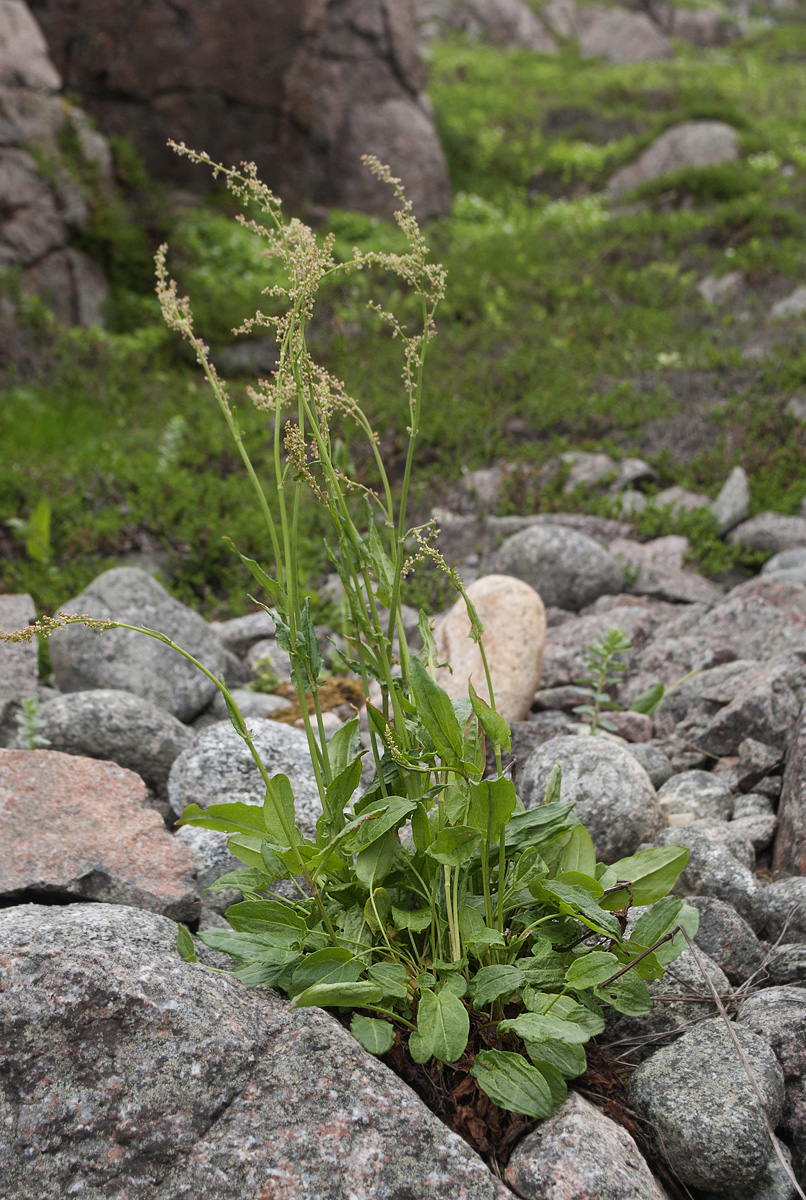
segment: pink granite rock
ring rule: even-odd
[[[4,835],[0,843],[0,895],[13,898],[32,893],[50,894],[125,904],[160,913],[177,920],[195,920],[202,905],[194,883],[192,858],[189,849],[172,839],[157,812],[146,807],[147,789],[138,775],[115,764],[49,751],[0,750],[0,822]]]

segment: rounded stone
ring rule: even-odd
[[[635,853],[641,843],[653,840],[663,826],[663,817],[649,776],[626,748],[604,737],[579,737],[571,735],[551,739],[536,749],[526,761],[518,786],[525,808],[531,808],[542,803],[545,785],[552,768],[558,764],[562,770],[561,801],[576,803],[576,818],[585,825],[592,837],[598,857],[607,863]]]
[[[706,771],[698,770],[691,770],[672,776],[658,789],[658,801],[666,815],[690,812],[694,819],[704,818],[725,821],[729,819],[733,811],[733,797],[730,789],[724,781]]]
[[[621,593],[624,587],[624,569],[615,557],[598,542],[584,534],[565,526],[533,525],[507,539],[495,554],[489,565],[490,572],[514,576],[531,585],[541,596],[545,604],[576,611],[592,603],[601,595]]]
[[[546,626],[545,609],[540,595],[530,586],[517,578],[501,575],[488,575],[477,580],[467,589],[469,598],[484,626],[483,644],[490,672],[497,710],[508,723],[523,720],[529,711],[541,675]],[[468,696],[468,681],[472,681],[475,691],[489,703],[489,695],[479,645],[470,638],[471,625],[464,600],[460,598],[437,628],[436,637],[439,659],[450,664],[437,672],[437,681],[453,699]]]
[[[673,774],[673,768],[667,755],[656,746],[645,743],[637,743],[629,745],[629,751],[634,758],[646,771],[655,789],[660,789]]]
[[[700,921],[695,940],[697,945],[720,966],[732,984],[742,984],[761,967],[765,958],[764,950],[754,932],[747,923],[730,904],[715,897],[703,896],[691,896],[686,899],[700,914]]]
[[[777,880],[767,887],[765,894],[767,906],[767,919],[766,932],[769,939],[775,941],[782,937],[786,943],[806,944],[806,877],[792,876]]]
[[[761,885],[755,875],[738,861],[726,846],[689,827],[665,829],[656,839],[656,845],[680,845],[690,849],[689,859],[674,888],[675,894],[713,896],[732,905],[756,933],[762,928],[767,918],[767,890]]]

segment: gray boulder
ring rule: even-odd
[[[682,826],[691,833],[702,833],[710,840],[725,847],[736,860],[752,874],[756,867],[756,858],[753,844],[742,830],[742,826],[735,822],[704,818],[699,818]],[[674,824],[673,818],[670,824]]]
[[[550,525],[535,525],[523,530],[506,540],[487,565],[485,573],[515,576],[529,584],[539,593],[545,604],[576,611],[605,594],[617,594],[623,589],[624,577],[623,569],[612,555],[593,539],[570,528]]]
[[[673,1170],[684,1183],[698,1188],[723,1191],[746,1187],[762,1177],[770,1158],[770,1144],[763,1115],[739,1057],[721,1019],[706,1020],[640,1066],[628,1082],[628,1093],[634,1109],[656,1129],[658,1141]],[[780,1121],[784,1103],[784,1082],[782,1070],[766,1041],[739,1025],[735,1032],[758,1082],[774,1127]]]
[[[731,472],[710,508],[717,522],[718,532],[723,535],[748,518],[750,496],[749,481],[742,466],[735,466]]]
[[[694,818],[707,818],[727,821],[733,813],[733,795],[725,782],[709,772],[698,770],[691,770],[672,776],[658,790],[658,801],[667,817],[672,814],[692,813]]]
[[[703,896],[688,896],[687,901],[701,913],[695,942],[722,970],[733,985],[743,983],[761,967],[765,957],[764,951],[756,935],[747,923],[730,904],[715,897]]]
[[[705,167],[736,159],[739,155],[737,130],[722,122],[709,120],[692,120],[681,123],[667,130],[651,144],[635,162],[620,169],[609,181],[608,190],[617,196],[644,183],[689,167]]]
[[[177,819],[186,806],[194,803],[205,809],[216,803],[240,801],[249,804],[263,805],[266,788],[258,768],[247,745],[228,722],[221,722],[202,731],[194,743],[174,763],[168,780],[168,802]],[[306,736],[302,730],[271,720],[254,725],[254,745],[269,775],[284,774],[289,778],[295,797],[298,824],[303,831],[310,835],[321,812],[321,806]]]
[[[263,639],[273,639],[275,635],[275,625],[270,615],[262,609],[242,616],[221,622],[211,622],[210,627],[225,647],[232,652],[247,651],[257,642]]]
[[[203,709],[217,689],[214,684],[184,657],[166,645],[143,634],[125,629],[114,629],[99,633],[80,624],[57,630],[50,638],[52,670],[62,692],[76,692],[104,688],[128,691],[167,710],[180,720],[189,721]],[[170,596],[156,580],[140,569],[123,567],[109,570],[94,580],[79,596],[63,605],[64,612],[116,620],[161,631],[205,665],[214,675],[226,671],[228,659],[225,650],[203,618]]]
[[[604,737],[563,736],[552,739],[536,749],[526,761],[519,783],[520,794],[526,809],[541,805],[546,781],[553,767],[559,763],[562,771],[561,800],[575,802],[577,819],[588,828],[601,861],[611,862],[634,853],[642,842],[651,841],[663,826],[663,817],[649,776],[627,749]]]
[[[593,7],[581,10],[580,16],[585,18],[580,39],[580,55],[584,58],[602,57],[610,63],[621,64],[640,63],[669,58],[673,54],[671,42],[646,13]]]
[[[781,551],[775,554],[765,562],[761,569],[761,575],[788,570],[806,570],[806,546]]]
[[[457,30],[472,38],[508,48],[521,47],[543,53],[556,53],[557,45],[525,0],[417,0],[417,16],[421,40],[427,41],[448,30]]]
[[[728,535],[727,539],[730,544],[741,544],[747,549],[776,554],[785,551],[806,547],[806,517],[789,516],[774,512],[766,512],[753,517],[734,528]]]
[[[771,941],[777,941],[780,937],[787,943],[806,944],[806,876],[793,876],[778,879],[767,887],[765,894],[767,913],[766,934]]]
[[[673,776],[673,768],[666,754],[658,746],[648,743],[635,743],[628,747],[629,752],[646,771],[654,787],[659,790]]]
[[[164,709],[129,692],[109,689],[97,689],[91,691],[69,693],[50,700],[41,706],[39,714],[44,723],[43,732],[50,742],[50,748],[70,754],[111,761],[136,772],[160,798],[166,794],[168,776],[174,760],[194,742],[194,733]]]
[[[690,547],[688,539],[677,535],[669,535],[643,543],[627,538],[615,539],[610,545],[610,552],[630,566],[633,576],[628,590],[637,595],[655,596],[673,602],[714,604],[724,595],[723,589],[683,564]]]
[[[675,894],[713,896],[733,906],[754,931],[758,932],[763,926],[767,917],[767,901],[765,890],[751,871],[737,860],[724,845],[710,839],[704,833],[685,827],[663,830],[655,844],[687,846],[691,852],[688,862],[674,888]]]
[[[165,918],[117,906],[75,904],[64,908],[29,905],[0,911],[0,1040],[4,1048],[4,1070],[0,1079],[0,1161],[6,1200],[60,1200],[80,1189],[86,1197],[125,1196],[127,1200],[174,1200],[213,1195],[219,1200],[288,1196],[341,1200],[350,1194],[389,1200],[437,1194],[445,1200],[511,1200],[511,1195],[460,1138],[445,1127],[382,1063],[366,1054],[336,1020],[318,1009],[289,1010],[270,990],[249,991],[229,977],[183,961],[175,950],[176,926]]]
[[[38,657],[36,641],[30,642],[10,643],[0,642],[0,745],[6,744],[16,731],[13,718],[23,701],[37,697]],[[11,633],[28,626],[36,620],[36,612],[32,598],[28,594],[0,595],[0,632]]]
[[[776,985],[797,985],[801,987],[806,986],[806,943],[801,944],[786,942],[771,948],[766,965],[766,972],[771,984]]]

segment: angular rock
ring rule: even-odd
[[[806,286],[800,286],[786,297],[775,303],[770,310],[770,320],[779,320],[801,316],[806,312]]]
[[[806,712],[802,712],[793,731],[789,742],[778,813],[779,826],[774,849],[773,866],[776,870],[806,875]]]
[[[800,1085],[806,1078],[806,989],[790,986],[767,987],[743,1001],[736,1014],[736,1024],[746,1027],[765,1040],[774,1052],[783,1070],[786,1083]]]
[[[715,776],[705,771],[693,770],[672,776],[658,791],[658,801],[666,815],[688,812],[692,813],[694,818],[712,818],[725,821],[729,820],[733,811],[733,797],[729,788]]]
[[[541,804],[546,780],[553,767],[558,763],[562,770],[561,799],[576,802],[576,817],[590,831],[599,859],[608,862],[633,854],[641,843],[652,840],[663,825],[662,811],[647,773],[627,750],[603,737],[582,738],[565,736],[552,739],[536,749],[526,761],[519,783],[519,793],[527,809]]]
[[[740,544],[749,550],[775,554],[794,549],[806,548],[806,517],[789,516],[773,512],[765,512],[753,517],[734,528],[728,535],[727,539],[730,544]]]
[[[181,720],[190,720],[207,705],[217,687],[186,659],[166,645],[143,634],[125,629],[114,629],[99,633],[80,624],[55,631],[50,640],[53,674],[62,692],[78,692],[98,687],[128,691],[164,708]],[[170,596],[160,584],[143,570],[123,567],[111,569],[95,579],[79,596],[62,606],[65,612],[121,621],[161,631],[203,663],[214,675],[226,671],[226,653],[204,619]]]
[[[735,160],[739,155],[737,131],[721,121],[703,120],[690,120],[668,129],[651,144],[635,162],[622,168],[609,180],[608,189],[612,194],[622,194],[644,183],[689,167],[704,167]]]
[[[35,641],[16,643],[0,642],[0,736],[5,740],[15,732],[13,717],[22,701],[36,697],[38,680],[38,649]],[[10,633],[33,624],[36,620],[36,612],[32,598],[26,594],[0,594],[0,631]]]
[[[670,1165],[683,1182],[698,1188],[726,1191],[755,1182],[766,1170],[770,1154],[769,1138],[760,1106],[721,1018],[705,1021],[640,1066],[628,1082],[628,1095],[637,1112],[653,1125]],[[755,1075],[774,1126],[780,1120],[784,1102],[784,1082],[781,1068],[766,1042],[740,1025],[735,1033]]]
[[[651,466],[642,460],[631,458],[615,461],[607,454],[572,451],[561,454],[559,459],[568,466],[568,474],[563,488],[564,494],[570,494],[578,487],[606,489],[613,495],[638,482],[654,482],[657,478],[657,474]]]
[[[616,64],[640,63],[669,58],[673,53],[670,41],[645,13],[592,7],[585,10],[586,19],[580,40],[580,53],[583,58],[603,57],[606,61]]]
[[[178,819],[187,805],[196,803],[204,810],[214,804],[238,801],[249,804],[263,804],[266,789],[260,773],[247,745],[227,720],[202,731],[192,746],[176,759],[172,767],[168,783],[168,799],[172,811]],[[295,795],[297,819],[301,829],[310,837],[322,811],[305,733],[291,726],[272,721],[261,722],[253,731],[255,747],[269,775],[284,774],[288,777]]]
[[[774,815],[772,804],[768,796],[755,792],[737,794],[734,798],[734,820],[755,816],[769,816]]]
[[[608,712],[604,715],[609,727],[613,726],[613,732],[631,743],[646,743],[651,739],[653,731],[652,718],[645,714],[626,710]]]
[[[691,833],[701,833],[711,841],[727,849],[734,859],[751,874],[755,874],[756,858],[753,844],[742,832],[740,827],[735,822],[704,818],[700,818],[688,823],[670,818],[670,826],[681,826]]]
[[[128,692],[108,689],[97,689],[92,691],[70,693],[56,697],[41,706],[39,714],[44,723],[43,732],[50,742],[50,748],[67,754],[111,761],[136,773],[158,796],[164,796],[171,765],[177,757],[194,742],[194,733],[164,709]]]
[[[335,1200],[351,1195],[397,1200],[406,1195],[439,1195],[440,1200],[511,1200],[511,1195],[459,1137],[447,1129],[382,1063],[366,1054],[336,1020],[318,1009],[289,1010],[272,991],[248,991],[232,978],[183,961],[175,951],[176,926],[162,917],[116,906],[76,904],[65,908],[25,906],[0,911],[0,1043],[4,1048],[4,1071],[0,1080],[0,1165],[7,1200],[63,1200],[70,1188],[94,1197],[118,1195],[129,1200],[182,1200],[214,1194],[217,1200],[315,1196]]]
[[[686,900],[700,912],[700,920],[695,942],[723,971],[731,983],[735,985],[743,983],[761,967],[766,955],[756,935],[747,923],[731,905],[714,897],[702,896],[689,896]]]
[[[772,985],[796,985],[802,987],[806,984],[806,943],[800,944],[786,942],[771,948],[766,965],[766,972]]]
[[[773,656],[806,648],[806,611],[803,606],[806,590],[776,583],[763,576],[737,587],[715,606],[688,631],[691,636],[703,636],[719,643],[739,659],[754,659],[768,664]]]
[[[578,1093],[570,1091],[567,1099],[552,1115],[519,1143],[504,1173],[505,1180],[523,1200],[664,1200],[666,1195],[653,1177],[634,1140],[623,1126],[612,1120]]]
[[[544,689],[575,684],[586,676],[585,656],[588,646],[615,627],[631,640],[632,651],[623,658],[628,664],[632,663],[635,655],[647,642],[667,614],[630,597],[618,597],[622,602],[604,612],[592,612],[566,621],[547,630],[541,681]]]
[[[742,466],[735,466],[731,472],[710,508],[716,520],[719,534],[725,534],[748,518],[750,494],[748,477]]]
[[[762,928],[767,918],[767,893],[753,874],[735,858],[725,846],[711,840],[702,833],[684,828],[668,828],[657,837],[656,844],[687,846],[691,852],[688,862],[674,887],[674,892],[679,895],[695,895],[712,896],[731,904],[756,933]]]
[[[723,589],[683,565],[684,556],[689,548],[688,538],[670,535],[645,543],[641,543],[628,539],[617,539],[610,544],[610,552],[628,565],[634,576],[628,590],[637,595],[655,596],[674,602],[714,604],[724,597]]]
[[[761,575],[792,569],[799,570],[806,570],[806,546],[777,552],[761,566]]]
[[[497,710],[507,722],[523,720],[529,710],[540,679],[546,630],[545,611],[542,599],[534,588],[516,578],[499,575],[485,575],[468,587],[468,596],[484,627],[483,644],[490,672]],[[450,664],[437,672],[437,682],[454,698],[467,696],[469,680],[479,695],[489,703],[489,695],[479,646],[470,638],[471,626],[464,600],[460,598],[437,628],[436,637],[439,661]]]
[[[721,694],[730,701],[703,727],[697,743],[709,753],[720,756],[735,754],[740,746],[747,738],[770,744],[780,750],[786,747],[794,730],[802,702],[803,690],[806,683],[806,654],[802,651],[748,672],[745,676],[736,676],[721,688]]]
[[[88,328],[105,325],[105,306],[109,293],[109,285],[100,267],[85,253],[72,247],[54,250],[42,260],[27,269],[20,278],[23,292],[38,293],[60,323]]]
[[[739,760],[737,781],[741,792],[751,793],[754,785],[779,766],[783,758],[783,753],[780,747],[761,742],[753,738],[747,738],[738,744],[738,756]]]
[[[200,909],[190,853],[170,837],[159,814],[147,808],[147,793],[143,782],[133,773],[112,763],[80,758],[52,751],[0,750],[0,812],[4,834],[0,847],[0,895],[10,900],[28,893],[126,904],[181,920],[195,920]]]
[[[612,555],[593,539],[572,529],[548,525],[534,525],[507,539],[494,556],[489,566],[489,573],[514,576],[531,585],[540,595],[544,603],[576,611],[603,594],[617,594],[623,587],[623,569]]]
[[[673,768],[668,758],[658,746],[645,743],[638,743],[629,746],[628,750],[636,760],[646,771],[654,787],[659,790],[673,774]]]
[[[766,933],[769,940],[776,941],[781,937],[786,943],[806,944],[806,879],[802,876],[792,876],[778,879],[768,886],[765,892],[767,911]]]

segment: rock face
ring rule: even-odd
[[[75,904],[64,908],[25,906],[0,911],[0,1042],[4,1049],[4,1070],[0,1079],[0,1169],[6,1200],[60,1200],[79,1185],[87,1196],[125,1196],[127,1200],[178,1200],[210,1194],[212,1181],[217,1200],[266,1198],[372,1196],[373,1200],[432,1195],[444,1200],[511,1200],[511,1195],[458,1136],[448,1131],[384,1065],[366,1055],[339,1024],[319,1010],[288,1011],[273,993],[248,991],[232,979],[184,962],[175,951],[175,926],[164,918],[116,906]]]
[[[159,815],[145,807],[147,792],[140,778],[117,765],[48,751],[0,750],[0,816],[4,833],[0,849],[0,895],[13,898],[28,891],[132,905],[181,920],[195,920],[201,907],[192,873],[192,854],[170,837]]]
[[[528,712],[540,678],[546,629],[545,609],[540,596],[532,587],[516,578],[490,574],[474,582],[468,589],[468,595],[485,628],[483,640],[498,711],[508,723],[522,720]],[[452,697],[467,696],[470,678],[477,693],[489,702],[489,696],[479,647],[470,637],[470,622],[464,600],[460,598],[439,626],[436,637],[440,661],[449,663],[453,673],[446,667],[438,672],[437,680]]]
[[[652,1176],[633,1139],[622,1126],[614,1122],[578,1093],[570,1092],[567,1100],[518,1145],[505,1172],[505,1179],[523,1200],[663,1200],[666,1195]]]
[[[591,835],[599,858],[607,862],[633,854],[642,842],[651,841],[663,826],[663,816],[652,785],[646,772],[626,749],[602,737],[567,736],[554,738],[537,748],[526,761],[518,786],[523,803],[528,809],[542,803],[544,787],[550,771],[558,763],[562,771],[561,798],[563,802],[576,801],[576,818],[586,826]]]
[[[51,661],[56,682],[62,691],[73,692],[96,688],[109,688],[128,691],[165,709],[181,720],[190,720],[206,706],[217,688],[206,676],[169,646],[138,632],[121,629],[107,630],[102,634],[79,624],[56,631],[51,638]],[[160,584],[144,571],[126,567],[111,569],[95,579],[79,596],[63,605],[66,612],[116,620],[161,631],[202,662],[214,675],[226,670],[226,652],[203,618],[171,597]]]
[[[622,590],[624,577],[623,568],[607,550],[587,535],[561,526],[533,525],[507,539],[491,560],[490,572],[514,576],[531,585],[541,596],[544,603],[575,611],[591,603],[603,594],[616,594]]]
[[[689,167],[705,167],[736,159],[738,155],[738,138],[735,129],[720,121],[694,120],[684,122],[669,129],[647,148],[637,161],[622,168],[609,181],[607,190],[617,195],[628,191],[644,183]]]
[[[13,717],[22,701],[35,697],[37,688],[37,648],[35,643],[5,643],[0,643],[0,737],[5,743],[15,731]],[[31,624],[37,619],[32,598],[28,594],[0,596],[0,630],[8,634]]]
[[[168,775],[173,761],[193,743],[194,735],[187,727],[163,709],[128,692],[104,689],[60,695],[40,706],[39,714],[44,723],[43,731],[53,750],[114,762],[136,773],[161,797],[166,791]]]
[[[628,1083],[628,1093],[635,1110],[656,1128],[672,1168],[683,1182],[698,1188],[726,1191],[751,1183],[763,1175],[770,1157],[769,1140],[760,1107],[735,1049],[720,1018],[705,1021],[639,1067]],[[760,1086],[774,1127],[781,1118],[784,1099],[784,1080],[780,1065],[765,1040],[743,1028],[736,1028],[737,1036]],[[708,1089],[702,1086],[707,1077]]]
[[[373,152],[402,177],[419,218],[446,215],[450,201],[446,167],[430,113],[421,97],[425,72],[417,52],[414,0],[246,0],[234,6],[225,0],[176,7],[157,0],[92,0],[77,7],[71,0],[33,0],[32,9],[40,21],[52,55],[69,88],[77,91],[105,133],[130,137],[155,175],[202,192],[212,187],[212,174],[175,157],[165,144],[170,136],[229,164],[255,160],[262,179],[291,205],[311,200],[386,216],[392,209],[387,189],[378,184],[360,164],[360,155]]]
[[[774,868],[806,876],[806,716],[801,713],[789,746],[779,809],[779,823],[774,852]]]
[[[23,0],[0,0],[0,237],[0,266],[21,268],[23,289],[41,292],[59,320],[87,325],[101,322],[107,288],[102,272],[84,253],[68,246],[70,238],[88,226],[90,214],[84,193],[68,171],[59,145],[59,134],[66,129],[76,139],[81,157],[96,167],[102,187],[110,174],[111,156],[105,140],[91,128],[84,113],[60,95],[62,80],[50,57],[41,29]],[[54,166],[46,174],[38,167],[36,155],[46,154]]]

